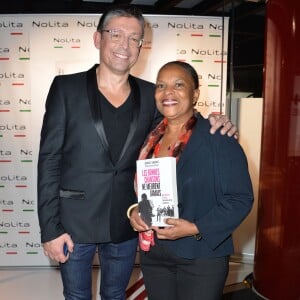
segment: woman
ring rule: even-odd
[[[248,214],[252,206],[253,200],[252,184],[248,171],[247,160],[242,149],[236,140],[220,134],[209,135],[209,122],[193,109],[199,95],[199,89],[198,76],[193,67],[186,63],[178,61],[174,61],[166,64],[160,69],[157,78],[155,95],[157,108],[165,118],[147,138],[138,159],[145,159],[154,157],[175,156],[177,160],[177,180],[179,211],[179,219],[170,218],[166,219],[166,223],[173,226],[163,228],[153,227],[149,228],[139,216],[137,207],[131,207],[128,212],[131,224],[134,229],[140,232],[140,260],[147,292],[150,300],[170,299],[175,300],[183,299],[212,300],[221,299],[229,267],[229,257],[233,252],[233,244],[231,234]]]

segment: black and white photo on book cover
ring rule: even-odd
[[[137,194],[140,214],[145,223],[149,226],[157,226],[161,227],[168,226],[164,221],[165,218],[171,217],[178,218],[178,202],[177,191],[176,168],[176,159],[173,157],[163,157],[161,158],[156,158],[137,161]]]

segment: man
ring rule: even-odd
[[[137,62],[144,35],[144,19],[140,12],[132,7],[126,8],[112,9],[103,14],[94,35],[94,43],[100,54],[100,64],[96,65],[86,72],[55,77],[50,88],[46,103],[46,110],[42,127],[38,168],[38,210],[42,241],[45,255],[60,263],[65,298],[68,300],[91,299],[91,271],[94,254],[97,248],[101,265],[101,277],[100,294],[102,300],[115,299],[125,299],[125,291],[129,281],[135,259],[137,243],[137,236],[131,227],[126,214],[127,208],[136,201],[133,185],[136,160],[140,149],[147,135],[161,118],[155,107],[154,96],[154,85],[150,83],[130,75],[130,69]],[[228,122],[222,129],[232,135],[237,129],[229,123],[227,117],[216,118],[211,121],[216,124],[212,131]],[[68,250],[68,255],[63,254],[64,244]]]

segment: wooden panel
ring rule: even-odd
[[[258,215],[254,269],[254,289],[263,296],[273,300],[292,299],[300,299],[300,236],[299,232],[300,216],[300,182],[299,178],[300,168],[299,144],[300,124],[299,120],[300,94],[299,78],[300,74],[300,0],[268,0],[266,11],[266,33],[264,89],[264,105],[260,185],[259,190]]]

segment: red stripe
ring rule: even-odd
[[[126,290],[126,297],[129,297],[130,296],[144,284],[143,278],[141,278],[136,282],[131,286],[131,287]]]
[[[137,296],[136,296],[134,300],[145,300],[147,296],[146,290],[144,290]]]

